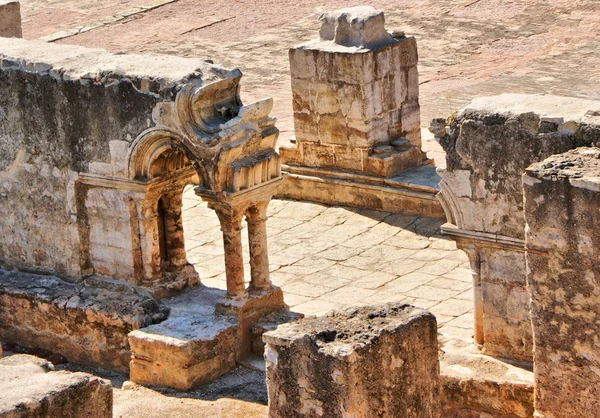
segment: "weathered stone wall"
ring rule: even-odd
[[[97,286],[67,283],[55,277],[13,272],[9,273],[0,271],[0,338],[4,341],[12,341],[23,345],[45,349],[63,355],[70,361],[124,372],[128,372],[131,353],[127,337],[129,332],[165,320],[169,313],[167,309],[158,306],[152,297],[133,288],[117,284]]]
[[[84,373],[72,373],[64,371],[54,371],[54,366],[47,361],[28,355],[16,355],[0,360],[0,417],[5,418],[57,417],[66,418],[111,418],[113,399],[112,387],[109,381]]]
[[[444,231],[455,238],[458,246],[466,251],[470,259],[474,277],[475,301],[475,341],[483,345],[484,353],[519,361],[531,361],[532,342],[525,277],[523,196],[520,177],[527,166],[550,155],[600,141],[600,126],[594,122],[594,111],[600,110],[600,102],[550,96],[505,95],[476,99],[451,120],[446,128],[437,120],[433,129],[447,153],[447,170],[439,170],[442,177],[440,199],[445,207],[448,220],[455,225],[444,227]]]
[[[0,146],[0,263],[3,268],[33,269],[74,281],[93,273],[108,274],[103,267],[114,262],[117,253],[125,263],[112,271],[116,278],[128,279],[140,255],[131,249],[137,238],[136,229],[126,224],[132,218],[143,217],[142,209],[131,204],[136,200],[135,190],[99,184],[91,184],[94,177],[128,179],[128,158],[136,138],[150,127],[178,125],[174,110],[175,94],[182,83],[192,82],[198,85],[231,76],[226,70],[199,60],[165,57],[112,55],[105,51],[0,38]]]
[[[20,4],[18,1],[10,0],[0,0],[0,37],[15,38],[22,38],[22,28],[20,10]]]
[[[397,304],[377,308],[368,307],[330,314],[319,318],[313,317],[304,319],[292,324],[286,324],[264,334],[270,417],[366,417],[370,416],[387,417],[415,417],[432,418],[440,416],[439,382],[439,368],[437,348],[437,329],[435,317],[428,312],[406,305]]]
[[[600,255],[600,148],[580,148],[560,155],[556,155],[529,167],[523,177],[527,231],[526,241],[527,281],[531,302],[531,316],[534,333],[535,407],[537,417],[560,418],[575,417],[588,418],[597,417],[600,410],[600,339],[598,333],[600,326],[600,268],[598,262]]]

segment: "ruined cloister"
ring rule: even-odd
[[[188,36],[228,26],[231,38],[237,36],[226,5],[218,14],[178,22],[178,38],[166,33],[151,50],[142,45],[156,29],[144,19],[162,9],[176,11],[178,0],[146,5],[104,16],[90,4],[86,25],[41,23],[39,2],[0,1],[0,331],[3,353],[0,370],[0,416],[109,417],[113,416],[426,417],[597,417],[600,413],[598,267],[598,164],[600,140],[600,93],[585,88],[599,79],[595,68],[575,83],[580,66],[572,70],[571,86],[549,81],[561,77],[537,52],[518,52],[532,63],[509,59],[503,64],[517,68],[514,82],[504,73],[480,95],[470,80],[449,100],[442,100],[447,78],[462,87],[461,66],[435,66],[441,48],[412,20],[403,21],[395,8],[328,6],[292,27],[297,39],[282,26],[254,37],[273,55],[265,73],[238,53],[244,42],[219,49],[209,40],[201,52],[180,54]],[[141,45],[114,49],[112,36],[137,20]],[[540,25],[508,4],[500,21],[528,21],[516,32]],[[597,38],[578,38],[567,30],[567,44],[580,51],[597,45]],[[494,79],[494,59],[486,63],[482,45],[479,77]],[[575,6],[569,16],[581,25],[580,12],[600,13],[595,4]],[[490,19],[476,1],[459,7],[476,9],[470,23]],[[549,87],[524,81],[542,67]],[[470,12],[452,7],[442,13],[460,21]],[[269,50],[279,36],[288,36],[283,54]],[[563,63],[562,44],[553,44],[555,61]],[[306,5],[289,6],[290,20]],[[418,4],[410,13],[432,12]],[[102,50],[91,39],[108,43]]]

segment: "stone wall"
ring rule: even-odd
[[[137,172],[134,166],[140,135],[149,129],[176,127],[179,123],[174,102],[177,91],[185,82],[199,85],[240,75],[199,60],[165,57],[112,55],[105,51],[3,38],[0,42],[0,133],[0,206],[3,217],[0,227],[0,265],[6,269],[24,269],[57,275],[67,280],[77,281],[93,273],[142,284],[143,280],[155,279],[150,267],[152,255],[143,255],[158,237],[149,242],[140,242],[140,233],[152,237],[153,230],[145,230],[144,219],[156,218],[156,202],[168,187],[164,183],[154,197],[148,181],[172,172],[170,189],[178,195],[194,175],[184,154],[176,153],[168,162],[168,169],[155,164],[152,172]],[[171,205],[176,209],[180,201]]]
[[[269,402],[269,416],[273,418],[302,417],[413,417],[434,418],[440,416],[439,381],[439,369],[437,347],[437,328],[435,318],[432,314],[408,305],[392,304],[381,307],[367,307],[329,314],[324,317],[309,317],[292,324],[286,324],[264,334]]]
[[[10,0],[0,0],[0,37],[15,38],[22,38],[22,30],[20,10],[20,4],[18,1]]]
[[[600,270],[598,262],[600,255],[600,148],[580,148],[560,155],[556,155],[529,167],[523,177],[525,200],[525,216],[527,224],[526,248],[528,289],[531,301],[531,316],[534,334],[535,403],[536,417],[560,418],[575,417],[588,418],[597,417],[600,410],[600,340],[598,334],[600,327]]]
[[[447,170],[439,170],[442,177],[440,198],[450,224],[443,228],[469,256],[474,277],[475,325],[475,339],[487,354],[519,361],[531,361],[532,341],[525,278],[523,194],[520,177],[527,166],[550,155],[600,141],[600,127],[592,121],[594,111],[600,110],[600,102],[550,96],[505,95],[476,99],[447,122],[434,121],[433,129],[447,153]]]

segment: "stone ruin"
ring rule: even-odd
[[[590,148],[600,143],[600,102],[548,96],[506,95],[477,99],[449,119],[435,119],[430,128],[447,153],[447,168],[436,174],[421,150],[416,40],[399,32],[385,32],[383,12],[361,7],[323,14],[320,38],[290,50],[296,138],[294,147],[280,147],[284,173],[275,146],[278,134],[269,99],[244,106],[239,95],[240,73],[202,60],[166,57],[112,55],[105,51],[0,38],[0,138],[0,207],[4,216],[0,228],[0,339],[53,351],[72,361],[129,373],[132,381],[187,390],[220,376],[261,343],[252,325],[273,313],[290,320],[281,291],[270,283],[266,231],[266,208],[274,195],[445,218],[444,230],[470,258],[474,287],[474,348],[443,340],[439,354],[434,316],[406,305],[363,308],[284,325],[264,335],[271,416],[363,416],[375,410],[381,416],[434,417],[597,417],[599,409],[598,275],[595,233],[600,149]],[[49,363],[14,355],[0,361],[0,387],[7,393],[30,378],[56,388],[56,397],[34,387],[28,405],[13,397],[0,405],[0,416],[111,416],[111,385],[90,375],[55,372]],[[181,216],[182,192],[189,183],[216,214],[223,231],[227,292],[204,287],[186,257]],[[18,2],[0,2],[0,37],[21,37]],[[245,286],[241,232],[244,216],[249,229],[250,283]],[[534,374],[510,364],[533,368]]]
[[[525,242],[525,218],[523,212],[523,193],[521,175],[528,166],[553,154],[561,153],[576,147],[595,144],[600,138],[600,132],[585,115],[589,110],[600,108],[600,103],[581,99],[546,96],[505,94],[499,96],[475,99],[458,113],[445,128],[446,121],[436,120],[432,128],[446,151],[448,168],[439,170],[442,177],[439,196],[446,213],[448,224],[442,228],[469,257],[473,274],[475,313],[475,340],[486,354],[521,362],[532,363],[532,340],[528,298],[526,287]]]
[[[137,381],[187,388],[228,371],[251,346],[249,326],[263,316],[285,308],[281,289],[270,285],[266,235],[266,209],[281,180],[279,157],[274,148],[278,133],[269,114],[272,104],[270,98],[244,106],[239,97],[240,72],[227,70],[201,60],[166,57],[112,55],[104,51],[0,38],[0,84],[4,93],[0,99],[0,168],[3,221],[1,227],[0,334],[2,339],[58,352],[71,361],[127,372]],[[197,184],[196,193],[214,209],[222,226],[225,251],[227,290],[225,296],[200,287],[197,272],[186,258],[181,215],[182,194],[186,184]],[[241,224],[245,215],[249,225],[251,278],[249,288],[245,286],[242,262]],[[148,335],[143,330],[152,324],[163,323],[167,319],[184,328],[203,322],[207,325],[173,337],[174,326],[166,326],[167,337],[154,327]],[[178,370],[187,376],[173,382],[168,373],[157,373],[156,366]],[[162,304],[159,300],[182,293],[181,299]],[[168,358],[157,358],[167,345]],[[211,367],[191,367],[209,361]]]
[[[385,29],[383,12],[369,7],[355,7],[322,14],[319,38],[292,48],[289,53],[293,100],[295,143],[293,147],[279,147],[287,178],[278,195],[290,198],[443,218],[443,213],[436,199],[438,177],[421,149],[420,113],[417,63],[418,59],[416,39],[398,31],[389,34]]]

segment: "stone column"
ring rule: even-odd
[[[267,207],[269,202],[263,202],[251,207],[246,214],[246,218],[248,225],[249,250],[250,256],[251,278],[250,289],[255,290],[267,289],[271,287],[269,268],[266,222],[267,220]]]
[[[169,263],[169,270],[172,271],[178,270],[187,265],[187,260],[184,243],[182,215],[181,209],[182,205],[183,190],[177,190],[164,195],[166,205],[165,212],[165,228],[168,259]]]
[[[22,27],[20,9],[20,4],[18,1],[6,0],[0,0],[0,37],[15,38],[22,38]]]
[[[408,305],[390,304],[379,307],[367,307],[329,314],[325,317],[311,317],[292,323],[281,325],[275,330],[264,334],[270,418],[305,417],[341,418],[346,417],[409,417],[435,418],[440,416],[439,371],[436,319],[431,313]]]
[[[243,213],[235,211],[230,211],[219,207],[213,204],[208,205],[215,210],[220,222],[223,235],[226,272],[227,290],[227,297],[233,299],[243,299],[247,294],[244,279],[244,271],[241,234]]]
[[[481,275],[481,255],[479,249],[473,246],[462,245],[457,241],[457,246],[466,253],[469,259],[473,285],[474,315],[474,342],[479,346],[483,346],[484,342],[484,308]]]
[[[530,166],[523,177],[525,203],[527,279],[534,339],[535,403],[535,416],[541,418],[594,418],[600,415],[600,254],[600,148],[579,148],[563,154],[555,155]]]

